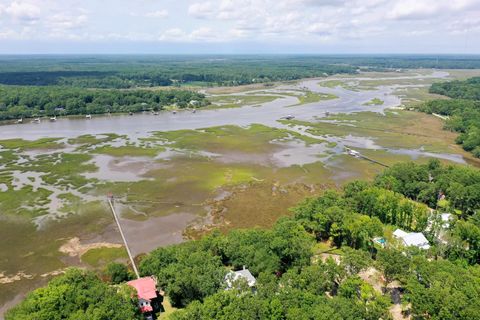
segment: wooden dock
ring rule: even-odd
[[[133,257],[130,250],[125,236],[119,220],[114,207],[113,202],[113,197],[108,197],[108,202],[112,212],[113,216],[118,228],[122,238],[128,255],[130,260],[137,279],[141,277],[140,276]]]
[[[376,164],[380,165],[384,167],[389,168],[389,166],[376,160],[370,158],[363,155],[359,155],[359,158],[361,158]]]

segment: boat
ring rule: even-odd
[[[32,122],[36,123],[40,123],[41,119],[40,121],[40,118],[35,118]]]
[[[178,112],[175,110],[173,110],[172,113],[175,114]]]
[[[87,114],[85,117],[87,118],[85,119],[91,119],[92,118],[91,114]]]
[[[153,111],[153,115],[159,115],[159,112],[155,111],[154,113]]]
[[[347,149],[347,153],[352,156],[358,158],[361,156],[360,152],[357,151],[352,149]]]
[[[23,118],[21,118],[16,121],[16,122],[20,124],[21,123],[23,123]]]
[[[133,114],[133,112],[129,112],[129,115],[132,116]]]
[[[288,115],[283,117],[280,119],[291,120],[295,118],[296,117],[292,115]]]
[[[58,120],[56,118],[56,116],[52,116],[54,117],[50,117],[50,121],[54,122],[54,121]]]

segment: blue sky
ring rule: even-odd
[[[18,53],[23,54],[42,53],[267,53],[480,53],[480,0],[202,0],[0,0],[0,54]]]

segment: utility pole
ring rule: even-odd
[[[113,196],[109,195],[108,197],[108,201],[114,218],[124,243],[127,253],[132,264],[133,269],[138,280],[139,277],[140,279],[140,276],[133,257],[131,253],[126,239],[124,234],[119,220],[116,213],[115,209],[113,205]]]

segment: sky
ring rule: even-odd
[[[339,53],[430,53],[438,54],[455,53],[480,54],[480,0],[143,0],[0,0],[0,54],[53,54],[76,53],[83,54],[100,53],[193,54],[222,53],[227,54],[290,53],[330,54]]]

